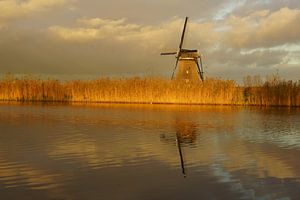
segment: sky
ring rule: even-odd
[[[0,0],[0,73],[26,74],[64,77],[100,77],[157,76],[170,77],[175,63],[175,56],[160,56],[160,52],[177,50],[179,44],[185,16],[189,17],[186,37],[184,43],[184,48],[199,49],[203,57],[205,76],[218,77],[240,81],[247,75],[257,75],[264,76],[278,73],[284,79],[300,80],[300,0],[158,0],[64,0]]]

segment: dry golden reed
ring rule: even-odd
[[[113,79],[105,78],[97,80],[84,81],[78,80],[63,82],[56,80],[43,80],[28,76],[17,79],[11,76],[7,76],[0,80],[0,100],[7,101],[50,101],[73,102],[104,102],[127,103],[149,103],[172,104],[204,104],[227,105],[251,105],[274,106],[300,106],[300,81],[296,82],[281,80],[268,80],[263,83],[256,77],[247,77],[243,87],[237,85],[236,81],[209,78],[202,82],[173,81],[157,78],[129,78]]]

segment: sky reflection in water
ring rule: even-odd
[[[117,199],[232,199],[275,199],[279,198],[294,199],[300,198],[300,114],[299,109],[277,108],[254,108],[199,106],[189,106],[101,105],[23,104],[1,103],[0,108],[0,196],[6,199]]]

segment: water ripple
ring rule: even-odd
[[[300,164],[298,160],[300,153],[299,111],[267,111],[262,109],[202,108],[179,107],[165,108],[119,107],[46,105],[40,106],[0,105],[0,195],[10,195],[11,199],[19,199],[18,192],[26,191],[27,195],[44,194],[46,199],[100,199],[142,199],[148,197],[155,199],[193,199],[191,194],[204,199],[210,197],[218,199],[235,199],[294,198],[300,195]]]

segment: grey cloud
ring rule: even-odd
[[[117,0],[104,1],[90,0],[86,0],[84,1],[78,1],[76,5],[78,12],[81,16],[85,16],[91,18],[96,16],[102,18],[127,18],[131,22],[136,23],[153,24],[161,22],[163,20],[167,20],[174,16],[182,17],[189,16],[194,19],[209,19],[213,17],[217,12],[227,1],[225,0],[162,0],[152,0],[150,1],[132,0],[121,1]]]
[[[285,7],[293,9],[300,9],[300,1],[298,0],[266,0],[268,1],[262,0],[246,0],[245,3],[238,7],[229,14],[231,14],[239,16],[246,16],[252,13],[253,12],[260,10],[269,10],[273,12],[274,11],[280,10],[281,8]]]
[[[158,48],[154,52],[148,51],[143,51],[140,47],[136,47],[134,43],[130,42],[125,44],[117,44],[113,41],[97,41],[81,43],[65,42],[37,32],[33,33],[31,32],[26,34],[22,33],[21,35],[10,33],[5,34],[10,35],[0,39],[0,57],[1,61],[0,66],[0,73],[24,73],[37,74],[41,73],[48,74],[96,74],[100,76],[117,75],[123,76],[129,74],[151,74],[158,70],[160,74],[168,73],[171,69],[162,70],[162,66],[167,66],[167,60],[161,63],[157,62],[160,58]]]
[[[182,11],[178,11],[181,0],[175,1],[142,1],[130,0],[125,2],[89,0],[85,1],[79,1],[74,5],[77,10],[48,13],[39,18],[31,18],[8,28],[0,30],[0,73],[10,72],[14,73],[49,74],[72,74],[105,76],[146,75],[161,75],[169,77],[173,69],[175,59],[171,56],[160,57],[160,51],[177,50],[184,18],[186,10],[192,18],[188,26],[187,35],[184,47],[200,49],[204,57],[207,75],[212,76],[218,76],[240,80],[246,75],[275,73],[277,68],[284,72],[284,76],[295,78],[295,72],[299,71],[299,62],[290,62],[297,60],[298,52],[291,53],[288,48],[284,49],[275,49],[269,48],[289,44],[299,45],[299,9],[286,8],[272,11],[256,11],[244,16],[235,15],[218,21],[211,19],[223,5],[225,1],[219,4],[215,1],[187,1]],[[206,8],[201,12],[197,12],[199,8]]]
[[[285,58],[290,54],[286,51],[280,50],[256,50],[252,52],[246,53],[242,53],[241,51],[234,49],[219,49],[219,50],[211,52],[207,55],[208,59],[209,60],[211,65],[218,65],[218,63],[222,63],[227,65],[227,66],[254,67],[252,66],[263,68],[270,68],[275,67],[284,62]]]
[[[4,25],[13,20],[23,18],[27,16],[32,15],[35,13],[40,13],[55,7],[57,7],[65,5],[70,0],[30,0],[26,1],[10,0],[1,0],[0,3],[0,24]]]

